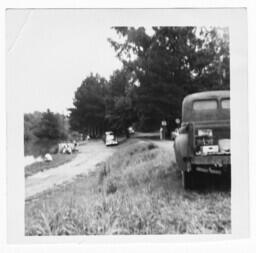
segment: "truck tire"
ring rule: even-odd
[[[185,190],[192,190],[194,187],[194,173],[193,171],[187,172],[189,171],[182,171],[182,185]]]

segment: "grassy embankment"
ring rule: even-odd
[[[25,166],[25,177],[32,176],[32,175],[42,171],[57,167],[66,163],[72,160],[76,157],[77,153],[72,153],[74,154],[52,154],[53,161],[49,162],[42,161],[33,163],[29,165]]]
[[[144,142],[125,145],[106,162],[98,166],[97,170],[86,176],[79,176],[74,182],[57,187],[34,198],[26,201],[25,214],[25,235],[79,235],[102,234],[165,234],[188,233],[230,233],[231,227],[230,192],[187,192],[182,189],[179,176],[170,151],[158,147],[151,143]]]

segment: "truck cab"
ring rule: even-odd
[[[205,173],[230,176],[231,171],[230,158],[231,153],[230,146],[230,92],[222,90],[223,91],[212,91],[196,93],[186,96],[183,101],[182,106],[182,115],[181,126],[179,130],[179,135],[175,138],[174,147],[177,165],[181,172],[182,176],[182,183],[185,189],[193,188],[195,183],[198,178],[198,173]]]

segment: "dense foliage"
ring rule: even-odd
[[[42,139],[52,139],[50,140],[66,139],[68,138],[69,130],[69,125],[68,120],[65,116],[58,113],[52,113],[49,109],[45,112],[39,112],[29,113],[24,115],[24,140],[27,141],[33,140],[37,138]]]
[[[161,121],[165,118],[170,128],[174,127],[175,118],[180,118],[181,112],[181,103],[184,96],[191,93],[204,90],[229,89],[230,82],[229,77],[229,38],[227,29],[213,28],[209,29],[190,27],[152,27],[152,35],[148,34],[145,28],[123,27],[114,27],[121,40],[117,41],[109,39],[118,57],[123,62],[123,68],[114,72],[109,81],[102,78],[98,75],[89,75],[75,93],[74,108],[70,109],[71,128],[83,132],[92,132],[96,135],[106,128],[121,131],[136,122],[138,129],[146,131],[158,129]]]
[[[107,89],[107,81],[103,78],[98,75],[93,76],[92,74],[85,79],[75,93],[74,104],[75,108],[70,109],[71,113],[70,122],[71,125],[74,130],[78,130],[83,133],[89,130],[94,132],[95,135],[104,128],[105,108],[105,98],[106,94],[105,93]]]
[[[24,139],[25,141],[29,141],[35,139],[36,137],[35,132],[37,132],[37,129],[40,124],[42,116],[42,113],[37,111],[33,113],[28,113],[24,114]]]

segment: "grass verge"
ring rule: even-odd
[[[53,161],[49,162],[42,161],[33,163],[29,165],[25,166],[25,177],[32,176],[32,175],[42,171],[57,167],[71,161],[72,160],[77,156],[77,153],[72,153],[74,154],[52,154]]]
[[[146,142],[140,142],[124,146],[105,162],[98,165],[97,169],[86,176],[79,176],[71,183],[65,184],[43,193],[26,201],[25,208],[25,235],[81,235],[116,234],[176,234],[189,233],[193,234],[224,233],[231,233],[230,200],[230,192],[188,192],[183,190],[180,184],[180,179],[170,150],[161,148],[152,143]]]

